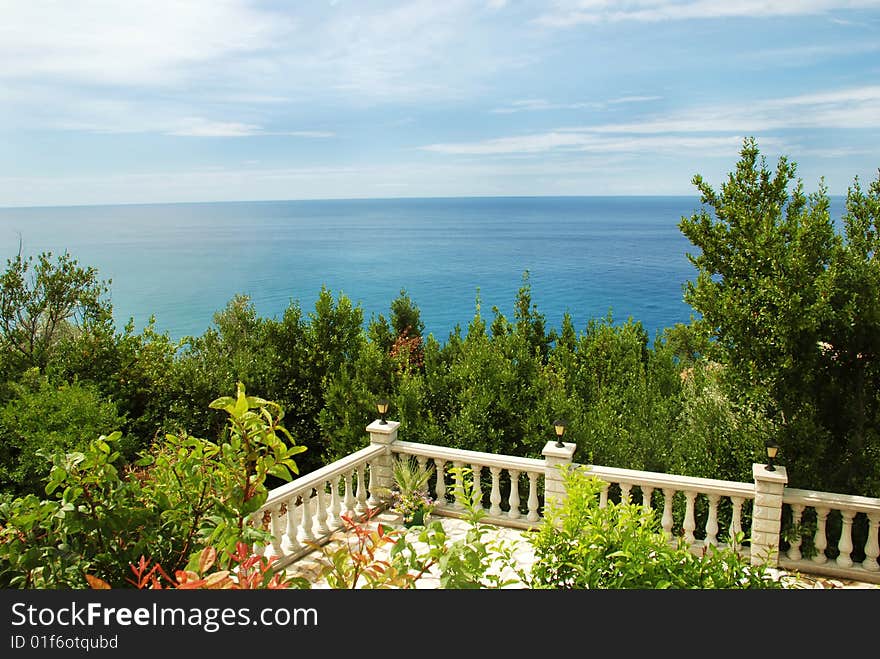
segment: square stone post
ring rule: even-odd
[[[753,468],[753,477],[755,485],[755,495],[753,511],[750,557],[751,565],[760,565],[767,561],[771,567],[777,567],[781,529],[783,492],[788,480],[786,468],[777,466],[773,471],[768,470],[766,465],[754,463]]]
[[[564,443],[564,447],[558,447],[555,440],[547,442],[542,452],[545,459],[545,476],[544,491],[545,507],[562,505],[568,499],[563,480],[562,466],[571,465],[576,447],[575,443]]]
[[[371,498],[376,499],[375,493],[387,491],[389,494],[394,485],[393,468],[393,453],[387,448],[385,454],[378,457],[371,465],[369,487]],[[400,422],[388,420],[384,423],[377,419],[365,428],[370,436],[371,445],[383,445],[387,447],[394,443],[397,439]]]

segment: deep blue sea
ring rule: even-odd
[[[203,333],[235,294],[248,294],[260,315],[279,318],[292,300],[309,313],[323,285],[361,305],[365,318],[388,313],[391,302],[404,288],[419,308],[427,331],[443,342],[458,323],[464,334],[480,299],[483,318],[489,323],[495,306],[512,321],[514,300],[528,270],[533,302],[551,327],[559,328],[564,312],[570,313],[577,329],[611,312],[615,323],[631,318],[641,321],[652,337],[663,328],[689,320],[692,309],[683,302],[683,284],[696,274],[685,254],[695,249],[678,229],[678,221],[700,209],[698,197],[524,197],[242,202],[24,208],[0,208],[0,254],[4,263],[22,247],[25,254],[68,251],[82,264],[96,267],[101,279],[111,279],[111,299],[119,328],[132,317],[139,330],[153,314],[158,328],[175,339]]]

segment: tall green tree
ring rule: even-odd
[[[81,330],[89,325],[112,317],[112,307],[105,297],[111,281],[99,281],[97,271],[94,267],[80,267],[76,259],[66,252],[56,257],[52,252],[43,252],[36,257],[23,257],[21,253],[7,260],[7,268],[0,278],[0,347],[9,367],[22,369],[33,367],[44,368],[59,337],[66,332]]]
[[[878,461],[867,465],[864,455],[876,455],[877,402],[876,349],[878,344],[876,234],[877,218],[876,185],[865,196],[857,187],[850,190],[843,233],[838,231],[828,209],[830,204],[823,182],[816,193],[807,195],[796,175],[796,165],[783,156],[771,172],[754,139],[745,139],[737,166],[717,193],[699,174],[692,180],[701,194],[702,210],[680,221],[680,229],[700,251],[687,255],[697,270],[697,278],[686,285],[685,299],[701,316],[700,322],[710,336],[709,357],[724,364],[726,380],[739,397],[759,406],[777,423],[791,484],[864,494],[878,492]]]

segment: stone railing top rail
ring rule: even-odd
[[[645,485],[658,489],[668,488],[679,490],[696,491],[700,493],[741,497],[747,499],[754,498],[755,483],[745,483],[697,477],[693,477],[602,466],[590,465],[579,465],[586,468],[588,472],[603,480],[614,483],[625,483],[631,485]]]
[[[343,458],[283,485],[270,491],[266,502],[261,509],[265,509],[282,502],[293,494],[310,488],[319,486],[339,475],[349,472],[375,457],[385,453],[387,447],[370,445]]]
[[[389,446],[394,453],[424,456],[443,460],[447,462],[458,462],[468,465],[474,464],[487,467],[494,467],[522,472],[544,472],[545,466],[545,460],[539,459],[525,458],[454,448],[398,440]]]
[[[880,514],[880,499],[869,497],[790,488],[786,488],[783,492],[783,503],[825,508],[844,509],[871,514]]]

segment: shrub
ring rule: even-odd
[[[600,509],[598,499],[603,483],[582,469],[570,469],[563,474],[568,498],[561,504],[546,506],[544,523],[532,538],[536,558],[529,583],[532,588],[561,589],[733,589],[782,588],[786,583],[773,578],[766,565],[751,566],[730,548],[708,548],[703,556],[694,555],[683,543],[673,544],[662,531],[655,512],[638,504],[610,503]]]

